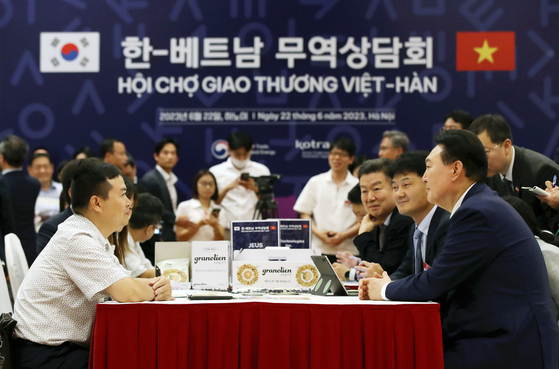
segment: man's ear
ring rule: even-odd
[[[464,170],[465,170],[462,162],[458,160],[459,161],[454,162],[451,167],[452,169],[452,175],[451,180],[453,181],[458,179]]]
[[[94,195],[92,196],[91,197],[89,203],[89,207],[95,212],[99,214],[102,213],[103,209],[103,205],[102,200],[100,197]]]
[[[511,150],[512,146],[512,141],[510,139],[506,139],[503,143],[503,147],[505,151],[505,154],[508,155]]]

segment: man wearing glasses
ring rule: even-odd
[[[310,179],[299,196],[293,209],[300,214],[302,219],[312,219],[312,229],[313,235],[312,244],[314,249],[329,257],[331,262],[335,262],[337,251],[346,251],[355,255],[359,253],[353,243],[353,239],[357,234],[359,226],[353,213],[351,204],[347,199],[348,192],[360,181],[348,171],[348,166],[354,161],[355,147],[352,141],[347,138],[338,138],[331,143],[328,161],[331,169],[327,172],[315,176]]]
[[[512,145],[512,134],[509,126],[503,117],[499,115],[484,115],[475,119],[469,130],[476,134],[484,146],[488,161],[487,184],[501,196],[508,195],[518,197],[531,206],[540,223],[541,229],[557,230],[557,213],[546,204],[539,201],[534,193],[521,188],[537,186],[543,189],[547,188],[544,181],[552,179],[555,175],[559,175],[559,166],[546,156],[531,150]]]

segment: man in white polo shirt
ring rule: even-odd
[[[329,257],[331,262],[335,262],[337,251],[347,251],[355,255],[359,252],[353,244],[353,239],[357,234],[359,226],[351,204],[347,199],[348,192],[360,181],[348,171],[348,166],[354,161],[355,147],[352,141],[347,138],[338,138],[330,144],[330,149],[328,160],[331,170],[315,176],[310,179],[299,196],[293,209],[300,214],[302,219],[312,219],[312,229],[313,235],[312,244],[314,249]]]
[[[100,162],[96,159],[83,159],[76,167],[71,187],[73,215],[59,225],[58,230],[33,264],[19,289],[14,306],[14,318],[18,323],[14,332],[14,363],[16,368],[87,368],[91,334],[97,303],[108,297],[120,302],[129,302],[172,299],[169,280],[164,277],[145,279],[129,278],[130,273],[120,265],[107,238],[111,234],[122,229],[128,222],[131,214],[130,201],[126,194],[126,187],[120,171],[114,165]]]
[[[229,152],[229,158],[224,162],[209,168],[216,178],[219,191],[218,201],[215,202],[221,205],[227,212],[231,220],[248,220],[253,219],[255,208],[258,201],[258,188],[255,182],[251,177],[270,176],[270,170],[264,165],[250,160],[252,152],[253,141],[251,136],[245,132],[234,132],[228,136]],[[244,179],[248,174],[249,178]]]

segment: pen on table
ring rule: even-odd
[[[556,184],[557,176],[558,175],[554,175],[553,180],[552,187],[554,188]]]

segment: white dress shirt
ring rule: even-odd
[[[133,238],[129,232],[127,241],[128,239],[129,252],[126,253],[124,258],[125,264],[126,269],[131,272],[131,277],[135,278],[138,277],[146,271],[154,268],[150,261],[146,258],[142,249],[139,242],[135,242]]]
[[[242,186],[238,186],[229,191],[220,204],[223,208],[227,209],[231,217],[231,220],[249,220],[253,219],[254,212],[258,199],[255,192]],[[241,173],[248,173],[252,177],[257,177],[270,175],[270,171],[265,165],[255,162],[249,160],[245,167],[240,170],[233,166],[230,157],[224,162],[214,166],[209,169],[211,173],[215,176],[219,190],[221,190],[241,176]]]
[[[213,208],[222,208],[215,204],[213,200],[210,200],[210,206],[208,211],[205,210],[199,200],[195,199],[181,202],[178,207],[176,213],[177,217],[185,215],[193,222],[197,224],[200,220],[204,219]],[[188,241],[209,241],[214,240],[214,229],[209,225],[207,224],[200,227],[196,233]],[[219,215],[219,224],[226,228],[230,227],[226,220],[226,216],[224,210],[222,209]]]
[[[156,168],[158,171],[162,176],[166,183],[168,189],[172,204],[173,208],[173,212],[176,212],[178,199],[177,190],[176,192],[175,184],[178,180],[178,179],[174,173],[172,171],[170,174],[166,172],[163,168],[156,164]]]
[[[298,198],[294,206],[294,210],[300,213],[312,214],[315,224],[318,229],[339,232],[345,231],[356,223],[356,218],[353,212],[351,203],[347,199],[348,192],[360,181],[348,171],[345,180],[338,186],[332,178],[332,170],[312,177],[305,186]],[[324,244],[318,237],[313,234],[312,243],[313,249],[325,254],[335,254],[339,251],[347,251],[353,254],[358,254],[358,250],[353,244],[353,238],[344,240],[340,245],[333,247]]]
[[[96,303],[109,296],[104,290],[122,278],[128,277],[130,273],[122,267],[114,254],[114,248],[90,220],[80,215],[75,214],[59,225],[57,231],[32,265],[17,294],[14,309],[14,318],[18,323],[14,332],[14,336],[45,345],[59,345],[64,342],[69,341],[88,346],[90,342],[91,333],[96,310]]]

